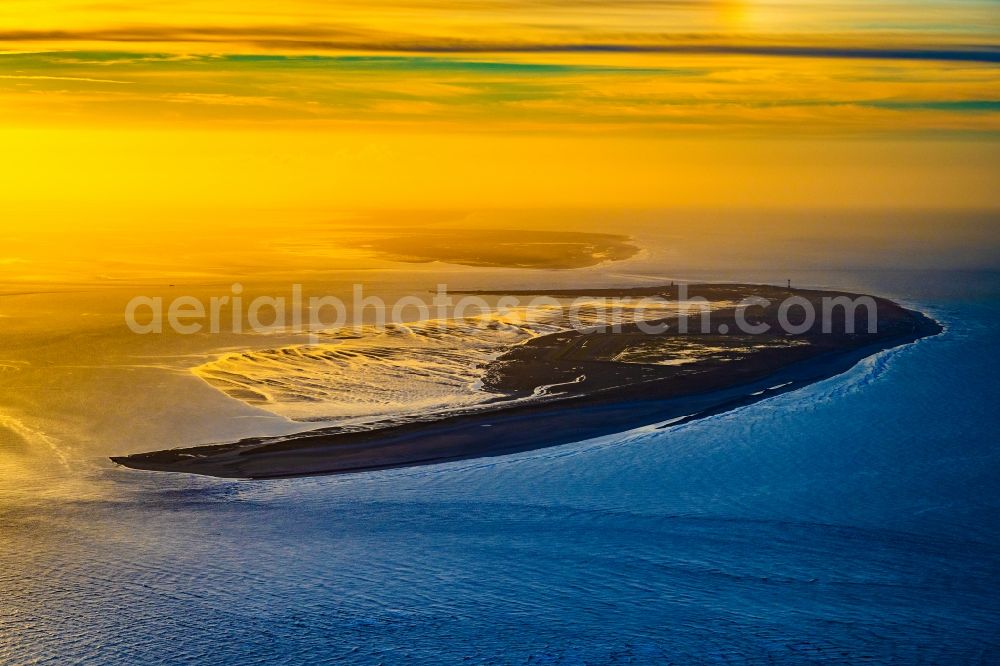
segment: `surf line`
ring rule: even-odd
[[[791,381],[748,394],[744,396],[738,397],[697,413],[668,420],[657,425],[654,429],[661,430],[689,423],[698,420],[728,412],[737,408],[751,405],[773,396],[792,390],[788,388],[797,382]]]

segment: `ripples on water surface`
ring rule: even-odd
[[[914,299],[949,326],[946,334],[872,358],[840,377],[713,418],[655,432],[645,431],[511,457],[350,476],[267,482],[238,482],[137,473],[111,468],[97,451],[66,467],[24,469],[0,505],[0,662],[9,663],[427,663],[652,663],[858,661],[913,663],[996,663],[1000,658],[998,478],[996,377],[1000,371],[995,323],[1000,312],[996,285],[970,294],[934,294],[895,278],[841,278],[841,284]]]

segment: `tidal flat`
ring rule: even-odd
[[[491,395],[490,401],[462,410],[431,411],[403,419],[386,419],[364,428],[325,427],[290,435],[246,438],[235,442],[155,451],[111,458],[116,463],[134,469],[259,479],[346,473],[422,465],[523,452],[651,426],[663,428],[720,413],[842,373],[867,356],[941,332],[941,326],[928,317],[886,299],[839,292],[743,284],[699,284],[616,289],[525,291],[510,295],[569,299],[672,300],[683,294],[703,300],[705,316],[671,314],[660,319],[560,330],[509,347],[479,369],[479,390]],[[803,313],[796,321],[787,305],[793,298]],[[872,307],[844,306],[866,300]]]

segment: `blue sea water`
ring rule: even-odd
[[[102,468],[100,481],[115,489],[110,496],[4,508],[4,537],[34,546],[0,553],[6,597],[0,605],[0,660],[9,663],[423,664],[896,663],[1000,663],[1000,332],[1000,273],[900,272],[827,274],[812,281],[892,296],[931,314],[946,326],[945,334],[872,357],[841,376],[719,416],[660,431],[640,431],[521,455],[359,475],[264,482],[229,481]]]

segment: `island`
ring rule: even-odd
[[[377,236],[363,240],[358,246],[379,258],[402,263],[422,263],[439,262],[464,266],[542,269],[569,269],[589,267],[604,263],[625,260],[638,254],[640,250],[627,235],[586,232],[491,229],[426,229],[419,232]]]
[[[418,418],[365,429],[326,427],[290,435],[248,438],[236,442],[163,450],[111,458],[115,463],[132,469],[200,474],[226,478],[263,479],[363,472],[512,454],[592,439],[640,428],[666,428],[735,409],[843,373],[868,356],[942,332],[941,326],[929,317],[884,298],[834,291],[747,284],[668,285],[629,288],[503,292],[515,296],[545,296],[555,299],[588,298],[638,300],[701,297],[711,306],[709,326],[704,326],[700,311],[620,325],[564,330],[534,338],[506,350],[482,368],[482,389],[504,398],[462,413],[423,414]],[[846,307],[864,298],[869,307]],[[814,312],[814,322],[805,318],[806,307]]]

